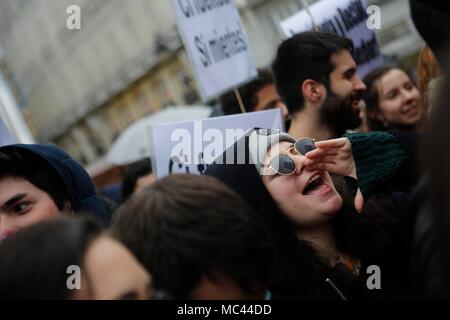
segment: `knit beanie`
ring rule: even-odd
[[[251,163],[255,165],[260,175],[268,174],[268,171],[263,171],[263,162],[266,157],[269,150],[274,146],[279,143],[286,141],[286,142],[295,143],[296,140],[293,137],[286,133],[282,133],[278,130],[270,129],[266,129],[254,128],[249,133],[249,143],[248,147],[250,158]]]

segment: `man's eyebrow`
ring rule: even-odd
[[[20,193],[15,195],[4,203],[1,207],[2,210],[4,210],[18,201],[19,201],[28,195],[27,193]]]

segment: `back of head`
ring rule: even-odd
[[[45,221],[21,230],[0,243],[0,299],[71,299],[71,293],[67,285],[68,275],[67,271],[69,266],[78,266],[82,269],[85,253],[91,241],[101,234],[101,227],[93,220],[86,218],[70,218],[66,217]]]
[[[259,90],[268,85],[274,84],[271,72],[269,70],[259,69],[257,78],[242,86],[238,90],[240,95],[247,112],[255,111],[255,107],[258,102],[257,94]],[[240,107],[234,91],[229,91],[221,96],[219,99],[222,110],[225,115],[237,114],[241,113]]]
[[[259,218],[239,196],[219,181],[211,177],[187,175],[174,175],[162,179],[133,197],[117,211],[113,226],[113,234],[129,248],[152,274],[156,289],[165,291],[174,298],[186,299],[202,278],[206,277],[214,281],[216,271],[234,281],[246,293],[250,295],[262,292],[268,287],[274,262],[272,241],[268,232]]]
[[[351,51],[353,47],[351,40],[331,33],[315,32],[304,32],[297,34],[281,43],[279,47],[274,61],[272,67],[276,87],[279,94],[291,114],[301,111],[304,105],[304,100],[301,89],[301,85],[305,80],[310,79],[317,81],[329,88],[329,75],[335,67],[331,61],[331,55],[345,49]]]

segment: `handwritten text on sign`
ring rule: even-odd
[[[257,72],[251,54],[247,39],[237,10],[232,0],[172,0],[177,18],[177,23],[190,59],[194,66],[201,91],[204,100],[208,100],[255,77]]]

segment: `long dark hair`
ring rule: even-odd
[[[363,95],[363,99],[366,105],[367,119],[368,124],[369,128],[373,131],[383,131],[388,129],[385,124],[381,121],[377,119],[375,115],[381,113],[379,106],[380,100],[379,95],[378,84],[380,79],[386,74],[392,70],[397,69],[397,67],[387,65],[376,68],[366,75],[363,79],[364,84],[366,85],[367,89]]]
[[[99,224],[90,218],[72,217],[62,217],[49,220],[19,231],[0,243],[0,299],[70,299],[72,291],[67,288],[67,280],[70,275],[67,271],[69,266],[75,265],[83,269],[83,262],[86,251],[91,241],[100,235],[102,230]]]

